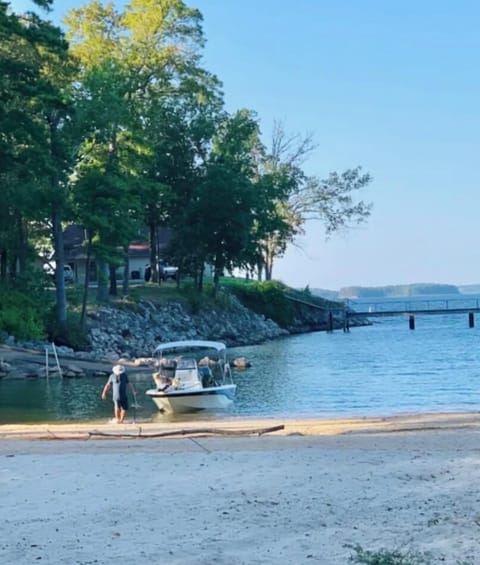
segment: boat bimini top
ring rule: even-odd
[[[208,349],[212,349],[218,351],[218,352],[226,350],[226,345],[221,342],[201,340],[185,340],[183,341],[166,342],[157,346],[154,351],[154,355],[158,355],[165,351],[169,350],[180,349],[186,350],[200,348]]]

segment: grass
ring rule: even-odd
[[[372,551],[364,549],[359,545],[353,547],[355,554],[350,557],[350,563],[369,565],[434,565],[438,563],[438,559],[434,559],[430,554],[412,551],[402,552],[398,550],[393,550],[382,549],[378,551]],[[474,564],[464,561],[457,561],[457,565],[472,565]]]

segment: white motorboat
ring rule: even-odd
[[[227,360],[225,344],[220,342],[197,340],[182,341],[170,342],[159,345],[154,352],[156,370],[152,376],[156,387],[146,391],[160,410],[173,413],[220,409],[227,408],[233,401],[237,386],[233,383],[230,365]]]

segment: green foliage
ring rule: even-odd
[[[240,281],[236,279],[230,279],[227,284],[229,289],[234,293],[245,306],[258,314],[271,319],[282,327],[288,326],[293,320],[294,310],[291,303],[286,296],[285,292],[286,288],[283,284],[276,281],[254,282],[256,281]]]
[[[82,301],[82,297],[83,291],[81,286],[76,285],[74,286],[68,286],[66,289],[66,295],[69,306],[73,308],[80,306]]]
[[[27,292],[25,285],[23,288],[15,289],[0,287],[0,331],[4,332],[15,337],[17,339],[42,339],[46,338],[45,323],[47,313],[44,293]]]
[[[132,289],[128,295],[120,297],[121,298],[115,301],[115,307],[120,310],[136,313],[138,313],[141,311],[139,305],[140,296],[137,289]]]
[[[396,550],[391,551],[384,549],[377,551],[364,550],[361,546],[358,545],[354,547],[355,555],[350,556],[350,561],[353,563],[369,565],[433,565],[434,562],[428,554],[411,551],[403,552]]]
[[[310,137],[287,136],[280,124],[275,129],[270,153],[261,141],[260,123],[254,111],[243,109],[230,114],[224,111],[220,81],[201,66],[204,43],[201,12],[179,0],[133,0],[119,10],[111,3],[92,2],[78,9],[71,10],[66,20],[68,45],[61,29],[33,13],[21,17],[12,12],[8,3],[0,3],[0,173],[4,205],[0,213],[0,243],[6,254],[8,275],[12,279],[26,268],[35,231],[43,236],[48,227],[57,263],[63,267],[62,223],[75,221],[88,231],[89,248],[98,266],[98,300],[108,300],[107,268],[124,264],[129,244],[139,236],[145,224],[149,228],[152,266],[160,259],[158,228],[169,228],[175,234],[169,253],[183,276],[193,275],[198,290],[202,290],[205,263],[214,266],[214,291],[219,292],[219,277],[237,266],[271,279],[274,259],[284,253],[288,244],[299,234],[306,219],[320,219],[325,223],[327,234],[368,219],[371,205],[354,202],[351,194],[368,185],[371,179],[357,168],[321,180],[305,175],[301,161],[314,147]],[[280,286],[251,287],[240,291],[249,306],[285,327],[292,318],[294,309],[284,295]],[[55,300],[58,325],[63,325],[67,317],[65,287],[57,280]],[[184,298],[195,312],[209,302],[188,290]],[[78,295],[68,290],[69,305],[78,306]],[[40,8],[50,5],[52,0],[33,0]],[[111,281],[111,295],[116,295],[116,285]]]
[[[205,296],[197,290],[191,285],[189,285],[184,288],[183,295],[186,300],[187,305],[191,314],[198,314],[201,310],[205,303]]]
[[[75,350],[86,350],[89,348],[90,344],[87,334],[84,328],[82,328],[79,315],[76,313],[71,313],[66,323],[60,325],[56,320],[56,316],[52,316],[47,326],[48,336],[49,341],[53,342],[57,345],[70,347]]]
[[[201,311],[207,309],[212,309],[216,308],[222,310],[227,309],[230,305],[229,297],[224,293],[216,293],[213,284],[206,285],[204,291],[200,292],[192,283],[187,283],[178,292],[179,299],[189,311],[192,314],[197,314]]]

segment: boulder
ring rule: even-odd
[[[244,369],[249,368],[251,367],[251,363],[244,357],[240,357],[234,359],[230,361],[231,366],[237,369]]]

